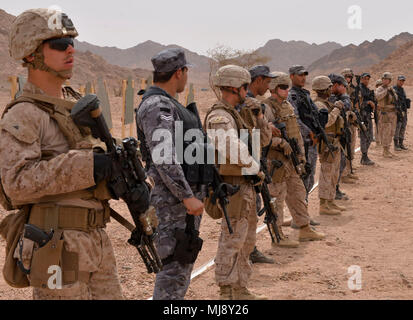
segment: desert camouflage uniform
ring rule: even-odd
[[[334,200],[336,193],[336,186],[338,182],[340,170],[341,152],[341,147],[337,134],[342,128],[343,123],[341,123],[340,109],[334,107],[328,100],[319,97],[314,100],[314,102],[320,111],[323,108],[329,111],[328,121],[325,127],[327,136],[332,145],[338,149],[331,154],[323,142],[322,145],[320,155],[320,164],[321,162],[319,185],[319,199]]]
[[[70,150],[68,141],[54,120],[45,112],[32,103],[24,102],[16,105],[7,112],[0,123],[2,129],[0,137],[0,166],[2,182],[6,193],[14,204],[20,205],[41,203],[47,197],[52,200],[54,196],[59,196],[82,190],[95,186],[93,171],[93,152],[91,148],[87,149]],[[79,271],[89,273],[89,278],[86,282],[80,281],[70,285],[63,285],[63,289],[34,288],[33,295],[35,299],[99,299],[103,300],[122,299],[122,292],[117,273],[115,257],[111,243],[104,229],[97,228],[89,232],[85,232],[73,230],[63,230],[64,247],[66,251],[78,254]],[[50,203],[64,207],[77,207],[103,210],[102,204],[99,200],[91,198],[85,200],[75,196],[58,201],[46,201]],[[22,93],[44,94],[39,88],[28,82]],[[29,252],[23,259],[30,261],[33,252]]]
[[[196,186],[190,186],[185,178],[181,165],[176,163],[175,152],[175,122],[180,120],[174,104],[167,96],[153,95],[142,103],[137,112],[137,125],[145,136],[145,144],[150,154],[162,142],[151,139],[155,131],[161,129],[166,130],[171,133],[172,143],[164,146],[170,149],[172,156],[172,164],[159,164],[151,163],[148,169],[148,175],[154,179],[155,185],[151,197],[151,204],[155,207],[159,223],[159,236],[156,241],[156,246],[161,259],[166,259],[174,252],[176,241],[174,234],[176,228],[185,230],[187,210],[183,204],[184,199],[195,197],[201,200],[205,197],[206,191],[198,190]],[[157,273],[153,298],[155,300],[183,300],[189,287],[193,264],[183,266],[176,260],[164,266],[161,272]],[[195,217],[195,228],[199,231],[201,217]]]
[[[395,106],[396,98],[392,97],[389,91],[393,92],[395,97],[397,97],[397,93],[395,91],[392,87],[387,87],[381,86],[377,88],[375,93],[378,101],[378,110],[380,114],[380,118],[379,133],[384,150],[385,149],[389,149],[393,140],[396,129],[397,120],[397,116]]]
[[[282,161],[284,165],[274,173],[273,180],[269,187],[270,192],[272,197],[278,199],[276,200],[279,216],[277,222],[280,226],[283,224],[284,216],[284,200],[287,205],[295,223],[299,227],[309,225],[310,219],[308,212],[308,206],[306,202],[306,191],[302,181],[296,172],[291,160],[287,159],[284,155],[282,150],[279,145],[283,139],[274,136],[271,150],[268,155],[269,165],[271,169],[271,160],[276,159]],[[270,97],[264,101],[268,106],[265,111],[265,115],[268,120],[272,122],[284,122],[290,139],[295,137],[302,152],[302,160],[305,159],[303,142],[294,111],[294,109],[288,101],[284,100],[281,104],[274,98]]]
[[[246,166],[239,161],[237,164],[223,164],[219,165],[220,174],[225,182],[237,185],[240,185],[240,191],[229,198],[229,204],[227,208],[229,219],[234,232],[233,235],[229,234],[228,228],[225,219],[222,219],[221,230],[221,234],[218,245],[218,249],[215,261],[216,265],[215,277],[217,285],[221,287],[225,286],[229,286],[233,288],[243,288],[247,286],[247,283],[252,273],[252,268],[249,257],[254,248],[256,240],[256,234],[257,220],[255,204],[256,198],[256,194],[253,186],[242,174],[242,167]],[[208,113],[205,122],[206,129],[225,130],[228,135],[226,146],[227,161],[229,161],[231,145],[239,145],[239,154],[250,154],[249,150],[247,145],[239,139],[238,130],[243,129],[251,128],[245,124],[238,113],[233,107],[222,102],[217,102],[214,109]],[[262,134],[261,136],[261,144],[269,144],[270,135],[268,135],[267,124],[264,120],[257,122],[257,128],[267,130],[267,134]],[[238,116],[238,123],[244,123],[242,128],[238,127],[234,116]],[[259,164],[253,160],[253,165],[258,173],[259,168]],[[228,110],[219,108],[217,106],[234,110],[232,115]],[[269,137],[266,140],[262,140],[265,136]]]

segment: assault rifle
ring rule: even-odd
[[[273,244],[276,240],[279,243],[281,239],[277,223],[278,218],[276,205],[275,203],[275,199],[271,197],[268,186],[272,181],[272,175],[276,169],[281,167],[283,165],[281,161],[275,160],[272,161],[272,165],[271,176],[268,170],[267,161],[267,157],[272,144],[263,149],[263,155],[260,160],[260,170],[265,174],[265,178],[261,185],[256,187],[257,194],[261,194],[263,201],[264,206],[258,213],[259,218],[265,213],[266,215],[264,221],[266,224]],[[260,180],[257,175],[252,179],[257,181]]]
[[[311,105],[311,101],[309,100],[309,96],[305,94],[302,90],[297,90],[298,94],[299,101],[298,102],[299,106],[304,106],[305,108],[304,110],[300,108],[298,109],[300,118],[311,130],[315,134],[318,141],[323,141],[331,154],[338,149],[332,145],[329,141],[327,137],[326,133],[324,129],[326,125],[322,125],[319,118],[319,113],[313,108],[316,108]]]
[[[302,154],[301,153],[301,151],[298,145],[297,140],[296,138],[289,138],[286,130],[286,126],[285,123],[274,123],[275,126],[281,131],[282,137],[282,138],[288,142],[292,150],[290,157],[293,164],[296,172],[301,179],[305,188],[307,193],[309,193],[309,191],[305,182],[305,180],[308,175],[306,171],[302,169],[301,163],[298,158],[298,155]]]
[[[362,118],[360,114],[359,109],[361,110],[360,105],[360,101],[359,97],[360,91],[360,85],[361,77],[360,75],[356,75],[357,87],[356,85],[354,95],[353,106],[352,110],[356,115],[356,120],[362,134],[367,138],[368,138],[366,125]],[[358,108],[356,106],[357,104]]]
[[[145,182],[146,174],[138,157],[138,141],[134,138],[125,138],[120,145],[117,145],[110,133],[99,106],[100,103],[96,95],[88,94],[77,102],[71,111],[71,116],[73,120],[78,126],[90,128],[94,137],[100,139],[106,144],[107,150],[112,159],[112,175],[107,184],[113,198],[124,200],[127,205],[134,222],[135,227],[111,208],[111,216],[132,232],[131,237],[127,242],[136,247],[143,260],[147,269],[148,273],[158,273],[162,268],[162,263],[160,258],[154,245],[154,239],[157,235],[157,221],[154,208],[149,206],[149,188]]]
[[[352,153],[352,148],[351,144],[352,140],[352,136],[349,123],[348,122],[346,112],[344,108],[342,108],[340,112],[342,117],[344,121],[344,130],[343,134],[340,139],[340,142],[343,147],[346,151],[346,158],[348,159],[350,166],[350,171],[352,175],[354,173],[353,169],[352,160],[353,160]]]
[[[235,194],[239,191],[240,187],[236,186],[223,182],[221,177],[216,166],[215,165],[207,164],[207,160],[205,163],[213,169],[213,177],[212,182],[207,186],[213,190],[211,201],[214,206],[218,202],[223,212],[228,228],[230,234],[233,234],[233,230],[231,226],[226,207],[229,203],[229,197]],[[209,140],[208,136],[203,128],[202,124],[196,104],[197,103],[192,103],[186,107],[186,108],[196,116],[198,121],[198,126],[201,131],[203,135],[205,149],[204,147],[205,156],[204,158],[206,161],[208,152]],[[212,151],[215,153],[215,150]]]

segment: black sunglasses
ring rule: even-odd
[[[278,87],[282,90],[287,90],[289,87],[289,85],[279,85]]]
[[[44,43],[48,43],[50,48],[54,50],[61,51],[66,51],[69,45],[71,45],[74,49],[74,42],[73,38],[69,37],[66,37],[62,38],[55,38],[49,39],[44,41]]]

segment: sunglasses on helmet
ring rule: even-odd
[[[72,37],[65,37],[63,38],[55,38],[49,39],[44,41],[44,43],[48,43],[50,48],[54,50],[61,51],[66,51],[69,45],[71,45],[74,49],[74,41]]]

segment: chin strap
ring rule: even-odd
[[[33,54],[34,58],[33,62],[25,62],[21,65],[24,67],[32,67],[33,69],[37,69],[43,71],[48,72],[62,79],[67,80],[71,78],[72,76],[72,70],[57,71],[53,69],[44,63],[44,56],[42,52],[43,45],[40,45],[37,49]]]

